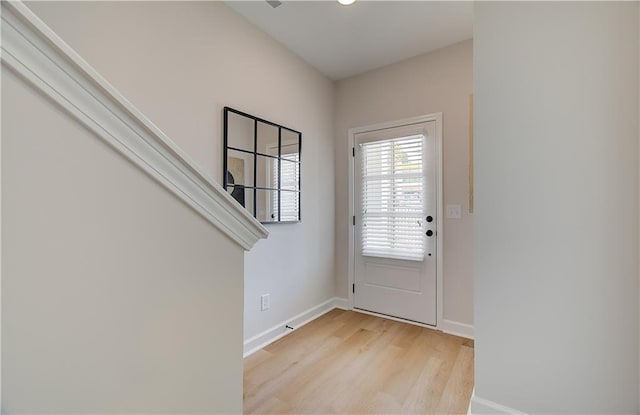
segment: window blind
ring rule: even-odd
[[[299,153],[293,153],[291,154],[282,154],[283,163],[281,167],[280,188],[285,190],[280,190],[280,221],[295,221],[299,220],[298,212],[299,200],[300,196],[299,189],[300,170],[299,165]],[[273,176],[272,180],[274,180],[277,188],[277,175],[279,160],[274,158],[272,167]],[[272,201],[273,212],[277,214],[278,210],[278,200],[275,196]]]
[[[424,260],[425,250],[425,240],[422,224],[424,212],[424,175],[423,171],[424,135],[414,135],[403,137],[369,142],[361,144],[362,161],[361,165],[362,197],[362,255],[420,261]]]
[[[299,220],[299,199],[300,195],[299,190],[300,171],[299,160],[299,152],[289,154],[282,154],[283,160],[290,160],[282,162],[281,173],[281,189],[287,189],[280,192],[280,221],[295,221]]]

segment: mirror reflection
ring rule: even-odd
[[[254,210],[254,202],[253,204],[254,196],[254,192],[252,188],[248,188],[244,186],[240,186],[228,185],[227,190],[235,200],[248,210],[251,215],[255,217]]]
[[[227,155],[227,184],[231,185],[249,187],[254,187],[253,179],[254,175],[253,170],[254,170],[253,155],[250,153],[229,149]]]
[[[249,152],[253,152],[254,148],[254,121],[251,119],[230,111],[226,116],[226,123],[227,125],[225,129],[227,138],[227,143],[228,147],[235,149],[248,151]]]
[[[259,221],[264,223],[273,222],[279,222],[278,203],[278,190],[256,189],[257,207],[257,211],[255,216]]]
[[[279,128],[259,121],[257,123],[257,147],[256,152],[260,154],[269,155],[277,158],[279,154]]]
[[[301,219],[300,209],[301,133],[291,129],[225,106],[224,111],[224,187],[237,201],[262,223],[297,222]]]
[[[282,129],[281,136],[281,154],[283,158],[291,159],[299,162],[299,158],[298,158],[300,151],[299,145],[300,145],[298,133],[286,129]]]

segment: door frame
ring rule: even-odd
[[[355,142],[355,135],[361,133],[435,121],[436,138],[436,199],[436,242],[437,246],[436,261],[436,325],[432,326],[411,321],[382,315],[379,316],[438,330],[441,325],[443,313],[443,250],[444,246],[443,241],[444,237],[443,228],[444,221],[443,196],[443,116],[440,112],[425,115],[352,128],[348,130],[347,148],[349,161],[348,176],[348,189],[349,217],[355,216],[354,186],[355,158],[354,154]],[[354,295],[352,289],[355,277],[355,227],[349,218],[348,243],[348,302],[350,310],[354,310]],[[379,315],[371,312],[365,313]]]

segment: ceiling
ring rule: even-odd
[[[359,1],[349,6],[342,6],[336,0],[322,1],[286,1],[274,9],[265,1],[226,1],[228,5],[331,79],[338,80],[447,46],[473,37],[473,2],[391,1]]]

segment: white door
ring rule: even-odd
[[[355,134],[354,194],[355,218],[355,264],[354,307],[361,309],[436,326],[436,258],[437,188],[436,125],[434,120],[421,123]]]

